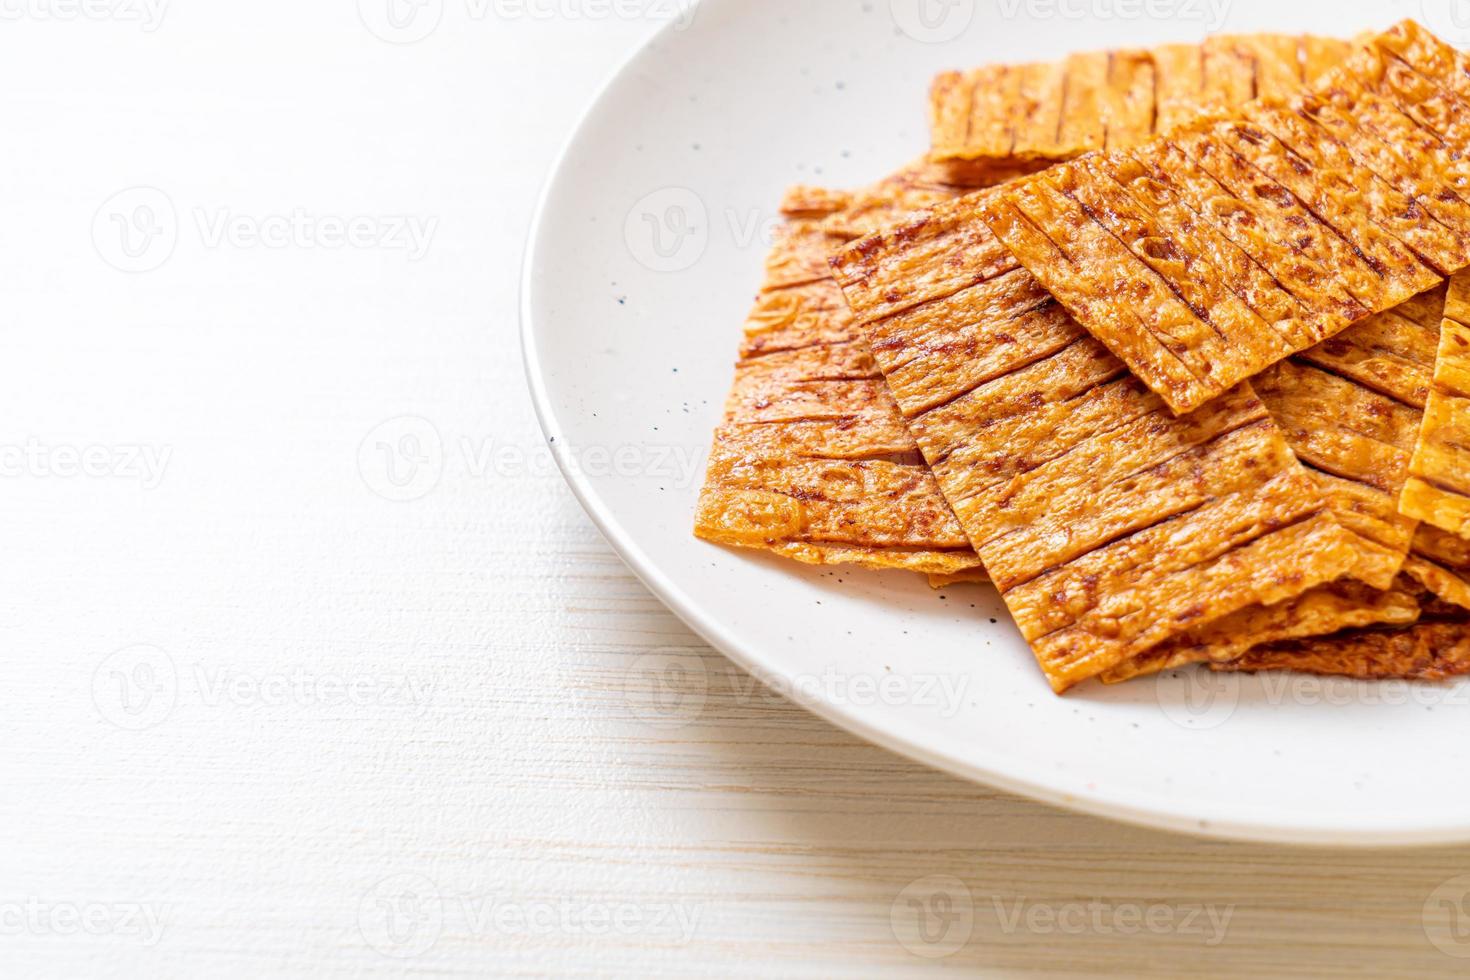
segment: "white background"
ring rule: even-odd
[[[446,0],[437,28],[412,45],[346,0],[175,1],[166,5],[9,0],[0,9],[0,100],[4,356],[0,383],[0,970],[5,976],[556,973],[837,975],[927,971],[1174,974],[1456,973],[1468,952],[1440,900],[1464,897],[1470,849],[1373,854],[1309,852],[1197,842],[1065,814],[943,777],[858,742],[761,689],[703,647],[637,584],[597,536],[550,467],[524,393],[514,319],[519,258],[535,194],[557,148],[602,80],[658,23],[658,19],[526,14]]]

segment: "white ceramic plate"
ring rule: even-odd
[[[1196,0],[711,0],[692,10],[682,0],[659,0],[679,15],[613,79],[584,120],[547,185],[526,260],[522,314],[527,368],[540,419],[572,487],[602,531],[646,584],[699,633],[746,669],[845,728],[928,764],[1056,804],[1143,824],[1216,836],[1317,844],[1386,845],[1470,840],[1470,780],[1464,779],[1470,737],[1470,686],[1375,685],[1281,677],[1237,678],[1193,670],[1110,689],[1095,686],[1054,698],[992,590],[971,587],[934,595],[915,575],[817,569],[698,542],[689,533],[708,443],[729,383],[741,323],[758,283],[776,203],[788,183],[859,187],[921,153],[926,142],[925,91],[934,71],[1001,60],[1052,59],[1073,50],[1196,39],[1213,30],[1329,31],[1343,36],[1415,15],[1447,35],[1463,31],[1438,0],[1297,3]]]

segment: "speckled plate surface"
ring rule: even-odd
[[[643,581],[699,633],[749,671],[835,723],[920,761],[1059,805],[1158,827],[1225,837],[1331,845],[1392,845],[1470,840],[1470,782],[1456,777],[1467,765],[1470,686],[1373,685],[1280,676],[1249,678],[1189,671],[1115,688],[1091,687],[1054,698],[992,590],[972,586],[935,594],[916,576],[812,568],[698,542],[689,531],[709,440],[730,380],[741,323],[757,283],[781,191],[795,181],[849,188],[873,180],[921,152],[925,144],[925,90],[934,71],[1000,60],[1048,59],[1089,48],[1197,39],[1216,30],[1332,31],[1344,36],[1413,15],[1460,44],[1470,40],[1445,3],[1162,0],[1156,4],[943,0],[708,0],[696,8],[667,0],[668,26],[613,79],[585,118],[548,183],[533,231],[525,269],[522,317],[528,375],[540,418],[570,484],[594,520]],[[668,670],[669,713],[649,723],[674,726],[701,686],[651,649],[645,667]]]

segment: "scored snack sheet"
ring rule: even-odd
[[[768,550],[806,563],[908,569],[945,581],[984,579],[979,561],[926,466],[839,292],[826,260],[831,251],[869,228],[958,193],[935,168],[918,163],[868,189],[851,194],[796,187],[782,202],[786,223],[768,258],[766,281],[748,318],[735,379],[713,446],[696,516],[695,535],[716,543]]]
[[[1413,542],[1411,553],[1405,567],[1405,572],[1443,601],[1470,610],[1470,541],[1426,524],[1420,524]]]
[[[787,224],[768,261],[768,278],[751,318],[700,509],[698,535],[726,543],[764,548],[805,561],[905,568],[928,572],[935,585],[985,577],[973,549],[951,547],[971,528],[946,505],[896,403],[861,384],[882,377],[826,266],[827,256],[843,244],[938,202],[1048,165],[1016,156],[995,165],[985,161],[920,162],[862,191],[848,193],[795,187],[782,205]],[[1256,381],[1264,404],[1320,486],[1316,503],[1345,526],[1322,534],[1330,553],[1311,574],[1238,605],[1236,599],[1189,612],[1162,640],[1103,669],[1047,670],[1057,691],[1095,674],[1111,683],[1199,661],[1224,669],[1291,669],[1365,677],[1445,677],[1462,672],[1455,656],[1425,657],[1424,644],[1458,642],[1470,602],[1470,543],[1396,513],[1394,505],[1430,385],[1444,291],[1431,289],[1277,365]],[[898,259],[889,272],[888,313],[960,290],[1021,270],[990,258],[988,237],[959,223]],[[1207,62],[1204,51],[1231,41],[1254,73],[1253,95],[1287,90],[1300,82],[1283,64],[1263,88],[1271,47],[1284,39],[1262,37],[1155,50],[1149,59]],[[1446,149],[1370,103],[1374,132],[1397,138],[1395,152],[1415,160],[1445,161]],[[966,387],[997,365],[973,338],[956,348],[973,363],[930,359],[931,384]],[[1442,259],[1457,246],[1453,234],[1399,226],[1396,233]],[[1208,80],[1192,95],[1181,89],[1171,104],[1175,123],[1211,104]],[[1236,294],[1268,310],[1264,279],[1236,259],[1233,272],[1253,288]],[[1433,199],[1441,225],[1452,229],[1464,205],[1456,195],[1439,192]],[[1319,69],[1342,57],[1346,44],[1311,40]],[[885,480],[884,463],[923,470],[929,481]],[[1405,26],[1400,40],[1419,56],[1443,53]],[[1402,218],[1423,222],[1423,183]],[[979,251],[980,263],[943,259],[946,249]],[[1157,91],[1157,112],[1165,113],[1166,87]],[[1325,109],[1320,125],[1342,125]],[[989,304],[986,315],[1016,313]],[[1386,153],[1386,137],[1368,153]],[[858,388],[822,390],[830,382]]]
[[[1327,635],[1354,628],[1414,624],[1420,617],[1421,607],[1414,590],[1399,588],[1383,591],[1349,578],[1310,590],[1295,599],[1274,605],[1248,607],[1127,661],[1100,676],[1105,683],[1114,684],[1197,663],[1223,664],[1233,662],[1259,646]]]
[[[1422,618],[1413,625],[1401,628],[1375,628],[1347,631],[1339,634],[1259,647],[1234,662],[1212,665],[1215,670],[1245,672],[1286,671],[1369,680],[1404,680],[1441,681],[1470,674],[1470,619],[1463,610],[1426,599]]]
[[[1178,413],[1189,412],[1292,354],[1321,343],[1357,321],[1405,302],[1470,263],[1470,204],[1459,194],[1470,174],[1470,61],[1411,21],[1364,41],[1302,94],[1287,101],[1264,99],[1189,123],[1132,150],[1095,153],[1012,183],[985,200],[984,219],[1027,269],[1095,335]]]
[[[826,266],[829,254],[842,244],[934,202],[1031,172],[1050,162],[1018,146],[1017,152],[980,159],[916,163],[856,193],[801,186],[789,192],[782,208],[785,223],[767,261],[766,281],[750,317],[724,420],[716,435],[695,533],[714,542],[765,549],[806,562],[904,568],[927,572],[935,585],[985,578],[975,558],[957,551],[958,539],[930,480],[910,470],[915,450],[891,401],[867,386],[860,344]],[[1239,79],[1248,74],[1252,88],[1276,92],[1316,73],[1347,50],[1345,41],[1259,35],[1211,39],[1202,45],[1174,45],[1149,53],[1163,63],[1160,111],[1183,118],[1220,103],[1225,94],[1242,90]],[[1106,74],[1115,79],[1121,69],[1109,55],[1084,55],[1057,66],[1069,96],[1055,103],[1055,125],[1076,133],[1096,127],[1098,106],[1110,97],[1085,93],[1081,83],[1107,61]],[[839,489],[846,484],[871,488],[878,499],[866,502]],[[838,437],[828,452],[817,442],[835,431]],[[1101,147],[1106,126],[1091,141]]]
[[[1389,589],[1405,564],[1418,522],[1399,513],[1398,502],[1423,414],[1445,299],[1441,286],[1389,311],[1373,316],[1325,342],[1272,367],[1251,381],[1292,447],[1328,496],[1332,512],[1354,537],[1361,557],[1354,576],[1381,589]]]
[[[937,206],[919,217],[850,245],[832,259],[845,297],[868,337],[871,349],[944,493],[1055,690],[1061,691],[1249,607],[1283,604],[1346,576],[1358,561],[1352,539],[1330,514],[1324,495],[1298,462],[1251,386],[1242,385],[1198,411],[1180,419],[1077,323],[986,229],[978,214],[988,192]]]
[[[1348,42],[1323,38],[1261,34],[1211,37],[1202,44],[1174,44],[1150,49],[1084,52],[1053,62],[988,66],[967,71],[947,71],[936,76],[930,94],[932,161],[1011,169],[1021,160],[1042,167],[1098,149],[1128,149],[1203,112],[1232,107],[1259,97],[1287,96],[1346,55]]]
[[[1451,278],[1428,403],[1410,467],[1410,477],[1403,491],[1399,508],[1406,514],[1442,530],[1470,539],[1470,272],[1460,272]]]

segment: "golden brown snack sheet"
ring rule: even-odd
[[[1420,524],[1413,542],[1411,553],[1405,567],[1405,572],[1442,601],[1470,610],[1470,541],[1427,524]]]
[[[1365,41],[1303,94],[1286,101],[1261,100],[1187,124],[1132,150],[1092,154],[1013,183],[987,198],[984,219],[1031,273],[1178,413],[1189,412],[1284,358],[1331,338],[1353,323],[1403,303],[1470,263],[1470,167],[1470,84],[1448,89],[1429,79],[1439,60],[1462,70],[1470,61],[1410,21]]]
[[[939,169],[920,162],[866,189],[849,193],[805,186],[789,190],[781,206],[787,221],[767,260],[767,280],[748,319],[733,384],[713,446],[696,517],[695,535],[715,543],[760,549],[808,563],[904,569],[928,574],[936,585],[984,579],[983,568],[924,463],[831,276],[827,253],[871,227],[959,192]]]
[[[1398,512],[1398,498],[1408,476],[1408,461],[1421,423],[1446,294],[1441,286],[1352,327],[1333,338],[1267,370],[1253,382],[1297,454],[1328,494],[1335,516],[1355,536],[1361,558],[1354,577],[1387,590],[1407,559],[1419,522]]]
[[[850,245],[832,259],[837,277],[926,459],[1051,683],[1058,692],[1245,608],[1286,602],[1345,575],[1356,562],[1353,544],[1248,384],[1181,419],[1070,317],[983,227],[976,211],[988,192],[937,206],[919,217]]]
[[[1470,272],[1460,272],[1451,278],[1430,393],[1410,467],[1410,476],[1400,500],[1400,509],[1407,515],[1454,535],[1470,538]]]
[[[1213,624],[1202,636],[1184,639],[1116,668],[1103,679],[1116,682],[1196,662],[1229,663],[1258,646],[1334,633],[1351,628],[1413,624],[1420,615],[1413,589],[1394,586],[1401,570],[1414,574],[1426,588],[1432,579],[1448,590],[1446,569],[1429,566],[1417,552],[1424,534],[1414,537],[1418,522],[1397,513],[1397,496],[1407,474],[1407,463],[1427,393],[1446,292],[1441,286],[1347,329],[1337,336],[1270,369],[1252,382],[1295,452],[1327,496],[1332,512],[1352,537],[1359,557],[1351,581],[1332,583],[1279,606],[1246,610]],[[1470,586],[1462,582],[1463,594],[1470,598]]]
[[[1385,625],[1411,625],[1419,619],[1420,607],[1413,590],[1400,589],[1380,590],[1349,578],[1310,590],[1295,599],[1272,606],[1252,606],[1216,621],[1209,626],[1164,644],[1103,674],[1104,682],[1113,684],[1193,664],[1234,662],[1259,646],[1332,634],[1348,629]]]
[[[1200,44],[1169,45],[1151,49],[1084,52],[1053,62],[988,66],[974,70],[941,72],[935,79],[930,94],[932,161],[1012,170],[1030,162],[1033,169],[1073,158],[1089,151],[1132,147],[1205,111],[1228,108],[1258,97],[1286,96],[1348,52],[1347,42],[1315,37],[1264,34],[1213,37]]]
[[[1350,580],[1333,583],[1276,606],[1249,608],[1126,663],[1104,675],[1105,682],[1116,683],[1193,663],[1234,661],[1256,646],[1377,625],[1406,625],[1418,620],[1419,606],[1411,592],[1393,586],[1401,571],[1414,572],[1426,588],[1432,580],[1448,590],[1446,569],[1424,566],[1422,556],[1409,557],[1418,522],[1399,514],[1396,506],[1427,388],[1444,292],[1438,288],[1351,328],[1331,340],[1268,370],[1252,383],[1291,446],[1326,495],[1330,509],[1352,538],[1358,557]],[[1460,594],[1470,599],[1470,581],[1463,581]],[[1470,576],[1469,553],[1463,570]]]
[[[1291,671],[1299,673],[1369,680],[1441,681],[1470,674],[1470,615],[1460,608],[1439,604],[1425,597],[1422,619],[1407,627],[1376,627],[1343,631],[1334,635],[1260,646],[1234,662],[1211,665],[1215,670],[1239,672]],[[1402,587],[1413,587],[1408,581]]]

